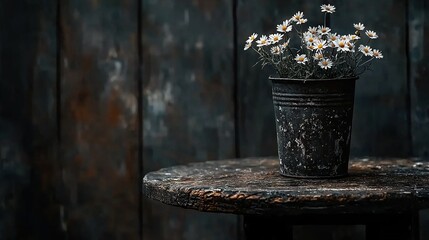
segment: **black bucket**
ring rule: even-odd
[[[298,79],[276,78],[270,77],[272,84],[272,91],[277,130],[278,151],[280,162],[280,171],[282,175],[290,177],[307,178],[334,178],[347,176],[350,147],[355,88],[355,83],[358,78],[336,79]]]

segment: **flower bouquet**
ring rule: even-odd
[[[372,41],[378,38],[377,32],[366,30],[362,23],[353,23],[353,33],[342,35],[335,33],[327,24],[328,14],[332,14],[336,10],[334,6],[328,4],[320,6],[324,17],[323,24],[316,27],[303,27],[307,21],[302,12],[298,12],[290,18],[277,25],[277,32],[267,36],[263,35],[258,38],[258,34],[254,33],[247,39],[244,50],[253,49],[259,56],[259,62],[263,67],[269,65],[274,68],[278,76],[269,78],[272,82],[272,89],[277,131],[278,150],[280,162],[280,173],[285,176],[311,178],[328,178],[339,177],[347,175],[350,145],[355,88],[355,82],[360,74],[369,69],[373,60],[383,58],[382,52],[369,46]]]

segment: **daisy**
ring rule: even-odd
[[[290,32],[292,29],[292,25],[290,25],[290,21],[288,20],[284,20],[282,24],[277,25],[277,31],[280,32],[287,33],[285,32]]]
[[[355,48],[354,50],[355,46],[352,42],[348,41],[350,42],[346,42],[348,43],[346,44],[348,49],[350,50],[348,51],[355,52]]]
[[[309,61],[308,60],[305,54],[300,54],[302,55],[297,54],[294,60],[299,64],[304,64],[305,66],[305,62]]]
[[[319,52],[316,52],[316,53],[313,57],[314,60],[319,60],[323,59],[323,54]]]
[[[377,36],[376,32],[369,30],[368,30],[365,32],[367,36],[371,39],[377,39],[378,38],[378,34]]]
[[[315,49],[320,51],[326,48],[328,46],[324,45],[326,44],[326,41],[322,40],[319,40],[315,42],[314,45]]]
[[[251,43],[257,38],[258,34],[254,33],[248,37],[248,40],[246,40],[246,43]]]
[[[318,32],[320,35],[324,35],[328,34],[331,30],[329,27],[319,26],[318,27]]]
[[[309,20],[302,18],[297,22],[298,26],[299,24],[303,24],[307,22]]]
[[[360,51],[366,56],[373,56],[373,52],[371,48],[371,47],[363,45],[360,45],[359,47],[359,51]]]
[[[314,35],[318,34],[317,33],[317,27],[309,27],[308,30],[308,32]]]
[[[354,34],[350,34],[346,37],[348,37],[348,39],[354,41],[360,39],[360,37]]]
[[[361,31],[362,31],[366,28],[365,27],[362,23],[356,23],[358,24],[353,24],[355,29]]]
[[[318,64],[321,68],[327,70],[325,69],[331,68],[333,64],[331,60],[329,59],[322,59]]]
[[[335,6],[329,4],[325,5],[326,4],[322,5],[321,6],[321,10],[322,12],[333,13],[335,12]]]
[[[275,55],[279,55],[283,52],[281,48],[282,47],[276,46],[275,46],[271,48],[271,53]]]
[[[335,42],[338,38],[338,35],[335,33],[328,33],[328,39],[333,42],[334,40]]]
[[[247,42],[244,47],[244,50],[248,50],[252,45],[252,43],[251,42]]]
[[[351,50],[348,47],[347,42],[346,40],[338,39],[333,43],[335,43],[335,47],[337,47],[337,50],[339,51],[346,52]]]
[[[291,20],[297,22],[302,19],[304,15],[303,16],[303,12],[298,11],[297,13],[292,16]]]
[[[306,46],[308,50],[312,50],[311,51],[315,50],[315,46],[312,44],[310,44]]]
[[[384,58],[383,57],[383,56],[381,52],[382,51],[380,51],[376,49],[374,49],[373,52],[373,56],[378,59]]]
[[[283,35],[284,34],[272,34],[270,35],[269,36],[270,42],[273,44],[279,42],[281,39],[282,41]]]
[[[315,36],[311,34],[306,35],[304,36],[304,40],[305,40],[307,44],[312,44],[317,40]]]
[[[269,41],[265,35],[262,35],[259,40],[256,41],[258,47],[267,46],[265,45],[270,45]]]
[[[289,44],[290,40],[289,38],[287,41],[280,45],[280,46],[282,49],[282,50],[286,49]]]

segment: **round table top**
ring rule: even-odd
[[[351,214],[386,213],[398,213],[417,210],[429,207],[429,162],[420,162],[409,159],[353,159],[349,165],[349,176],[337,179],[297,179],[280,176],[278,160],[273,158],[249,158],[242,159],[210,161],[171,167],[148,173],[143,179],[143,191],[146,196],[170,205],[210,212],[217,212],[241,214],[284,215],[351,213]]]

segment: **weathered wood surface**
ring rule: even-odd
[[[271,86],[270,82],[268,78],[272,72],[269,67],[261,70],[261,66],[257,65],[253,67],[257,60],[257,54],[249,51],[244,52],[243,47],[249,35],[255,32],[261,34],[274,33],[276,25],[289,18],[298,11],[303,11],[309,19],[309,24],[316,25],[323,19],[318,6],[324,2],[321,0],[298,0],[286,1],[278,0],[274,1],[254,0],[238,0],[237,7],[237,65],[237,88],[238,125],[240,157],[268,156],[277,154],[277,147],[274,114],[272,103]]]
[[[379,34],[379,38],[368,44],[373,47],[382,51],[384,55],[383,59],[372,64],[372,70],[364,73],[356,83],[356,93],[351,145],[351,156],[391,156],[398,157],[411,155],[408,103],[406,43],[407,21],[406,17],[407,1],[397,0],[380,0],[365,4],[360,0],[350,0],[348,1],[335,1],[336,11],[331,18],[332,28],[342,34],[354,32],[353,23],[361,22],[365,24],[366,29],[374,30]],[[362,10],[366,14],[359,14]]]
[[[233,60],[233,2],[228,0],[214,1],[162,1],[144,0],[142,8],[143,83],[143,145],[144,149],[143,168],[144,173],[164,167],[195,161],[222,159],[235,157],[234,135]],[[236,234],[236,220],[234,216],[212,215],[163,206],[157,203],[143,199],[143,239],[201,239],[202,235],[206,239],[234,239]]]
[[[429,207],[429,162],[418,162],[407,159],[357,159],[351,161],[348,177],[332,180],[318,180],[286,178],[281,176],[278,169],[278,160],[265,158],[250,158],[199,163],[195,163],[167,168],[147,174],[144,179],[144,194],[148,197],[168,204],[201,211],[233,213],[238,214],[290,215],[311,214],[334,214],[397,213],[402,213]]]
[[[138,20],[137,1],[118,1],[61,1],[60,7],[61,41],[61,57],[60,61],[61,81],[60,123],[61,129],[61,169],[63,184],[62,198],[64,214],[61,220],[69,239],[139,239],[140,220],[139,215],[139,179],[140,173],[138,155],[138,90],[137,70],[138,66]]]
[[[53,179],[56,173],[52,170],[55,159],[57,137],[56,126],[56,25],[56,2],[43,0],[39,1],[24,0],[26,1],[0,1],[0,239],[31,239],[35,236],[48,235],[56,239],[60,236],[59,207],[54,190],[56,183]]]
[[[408,23],[409,29],[408,34],[409,38],[408,49],[409,53],[408,56],[410,76],[409,75],[410,93],[410,110],[413,151],[412,153],[414,156],[418,156],[429,159],[429,146],[428,142],[429,130],[429,64],[429,51],[428,47],[429,41],[429,5],[428,1],[422,0],[409,0],[408,17]]]

